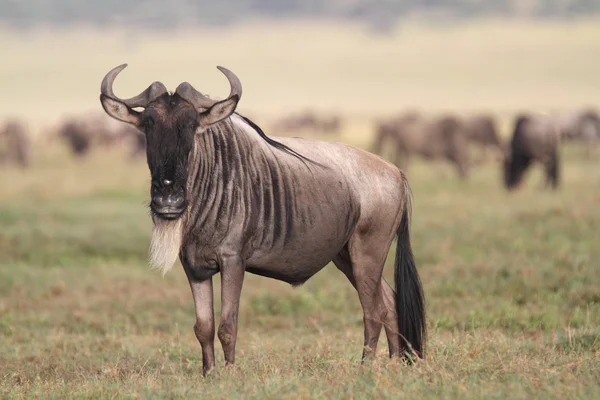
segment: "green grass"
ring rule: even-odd
[[[145,207],[147,174],[145,165],[126,162],[123,155],[98,153],[82,163],[59,157],[41,158],[30,171],[2,170],[1,177],[28,181],[0,199],[0,392],[5,397],[121,397],[294,398],[298,397],[375,398],[591,398],[600,396],[600,292],[598,288],[600,208],[600,170],[590,161],[577,161],[573,151],[567,151],[564,187],[556,193],[540,190],[541,174],[534,170],[521,191],[507,195],[500,185],[498,167],[491,165],[476,170],[469,182],[459,182],[443,167],[414,163],[408,173],[415,197],[412,231],[414,250],[426,293],[430,339],[427,360],[411,368],[388,358],[383,335],[375,362],[361,366],[362,316],[356,293],[340,272],[329,266],[300,288],[248,275],[242,296],[237,366],[225,369],[218,346],[218,375],[206,379],[201,376],[200,350],[193,333],[194,315],[190,291],[180,266],[173,269],[164,279],[145,265],[150,223]],[[53,192],[45,185],[58,174],[71,184]],[[392,268],[388,265],[384,274],[391,280]]]
[[[146,264],[151,223],[147,211],[149,174],[143,162],[129,162],[122,151],[96,152],[79,163],[40,136],[31,170],[0,168],[0,333],[0,396],[8,398],[42,397],[249,398],[600,398],[600,170],[598,162],[580,158],[581,148],[565,149],[564,186],[556,193],[539,189],[543,179],[538,169],[531,172],[520,190],[508,195],[501,186],[499,167],[489,164],[473,171],[470,181],[458,182],[453,171],[441,165],[411,164],[407,174],[415,196],[411,239],[426,293],[430,337],[427,360],[411,367],[388,358],[384,334],[374,363],[360,365],[363,328],[359,299],[345,277],[330,265],[300,288],[248,275],[243,288],[236,367],[225,368],[218,344],[218,376],[202,378],[200,348],[193,333],[194,315],[190,289],[179,265],[163,278]],[[349,119],[339,139],[365,147],[371,142],[373,118],[413,106],[430,112],[490,109],[500,116],[505,137],[514,112],[523,109],[568,110],[598,101],[600,23],[585,21],[536,23],[487,21],[427,28],[408,22],[391,38],[373,38],[355,28],[327,23],[300,22],[181,33],[168,37],[82,30],[75,32],[34,32],[23,37],[7,31],[0,34],[5,62],[0,64],[0,84],[9,95],[0,99],[0,115],[23,114],[36,129],[54,121],[60,114],[99,108],[97,96],[100,79],[109,68],[126,61],[132,63],[114,89],[125,98],[159,78],[172,89],[183,79],[210,93],[226,93],[225,84],[213,65],[226,65],[240,75],[245,89],[241,107],[256,114],[261,125],[286,110],[299,110],[310,105],[322,110],[339,110]],[[384,272],[391,281],[391,263]],[[218,277],[215,299],[219,310]]]

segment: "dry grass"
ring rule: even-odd
[[[164,279],[146,267],[150,225],[146,210],[148,175],[145,164],[126,162],[123,152],[98,153],[78,164],[60,149],[39,145],[32,170],[0,169],[0,231],[0,393],[7,398],[41,397],[274,398],[600,398],[600,291],[596,282],[600,260],[600,171],[597,161],[578,159],[578,148],[565,151],[564,187],[554,194],[537,188],[542,178],[535,170],[521,191],[509,195],[501,188],[498,168],[492,164],[475,171],[469,182],[457,182],[452,171],[415,162],[408,172],[415,196],[412,232],[414,249],[426,292],[430,343],[427,360],[411,368],[387,358],[383,336],[376,362],[361,367],[362,319],[358,298],[342,274],[330,266],[297,290],[273,280],[248,275],[242,297],[237,367],[225,369],[219,352],[219,376],[202,379],[199,348],[192,330],[194,316],[191,295],[181,268],[174,268]],[[246,87],[243,103],[261,116],[312,103],[356,114],[357,123],[345,128],[341,139],[366,146],[370,138],[369,118],[412,104],[430,111],[488,109],[513,111],[521,107],[569,109],[596,100],[599,83],[599,24],[588,20],[577,24],[509,25],[491,21],[463,26],[444,26],[432,31],[409,24],[394,38],[375,40],[347,27],[308,23],[274,27],[248,26],[216,35],[213,31],[181,34],[173,38],[133,37],[114,32],[104,36],[94,32],[36,34],[27,38],[3,33],[0,40],[10,61],[0,65],[3,87],[14,96],[0,98],[2,113],[23,113],[38,127],[60,112],[98,108],[96,95],[101,75],[112,66],[126,60],[132,64],[117,87],[118,93],[132,93],[159,77],[172,87],[186,78],[218,94],[227,89],[212,65],[225,64],[240,74]]]

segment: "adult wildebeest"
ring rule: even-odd
[[[390,356],[412,349],[418,356],[423,354],[426,333],[423,291],[413,257],[409,237],[410,189],[404,174],[397,168],[371,154],[347,145],[290,138],[272,139],[250,120],[234,113],[242,92],[241,83],[233,73],[221,67],[231,86],[230,96],[220,101],[209,99],[184,81],[171,95],[162,83],[155,82],[139,95],[126,100],[117,98],[111,89],[116,76],[125,68],[125,64],[112,69],[102,81],[100,100],[106,112],[113,117],[138,127],[147,137],[147,160],[151,175],[151,212],[154,224],[150,252],[150,263],[166,273],[179,256],[192,290],[196,312],[195,334],[202,348],[204,374],[214,367],[214,321],[212,275],[221,273],[221,319],[218,333],[227,363],[234,363],[240,293],[245,271],[297,285],[302,284],[331,261],[344,273],[357,290],[364,314],[365,358],[374,353],[383,323],[388,337]],[[398,238],[395,265],[395,291],[381,278],[387,252],[396,234]]]
[[[68,118],[58,125],[55,134],[65,141],[75,156],[82,157],[86,155],[92,148],[97,147],[111,148],[125,144],[131,149],[130,154],[132,158],[136,158],[145,152],[145,138],[137,129],[129,125],[114,120],[103,114],[85,114]]]
[[[25,168],[29,166],[31,159],[31,148],[32,146],[28,131],[22,123],[15,119],[7,121],[2,129],[0,129],[0,161],[18,165],[21,167]]]
[[[560,167],[559,154],[560,133],[555,121],[551,117],[539,115],[534,116],[520,115],[516,119],[512,138],[510,142],[504,163],[504,182],[507,189],[511,190],[517,187],[529,166],[535,161],[543,164],[546,174],[546,182],[554,189],[558,188]]]
[[[467,139],[460,122],[456,117],[444,116],[432,119],[427,119],[414,112],[410,112],[393,119],[379,123],[376,128],[376,138],[374,150],[378,152],[382,151],[385,143],[391,143],[395,154],[395,163],[403,168],[407,168],[408,161],[411,156],[417,155],[428,160],[446,160],[454,164],[460,177],[464,179],[468,177],[469,159]]]
[[[556,121],[561,139],[566,142],[579,142],[585,147],[585,155],[591,159],[595,149],[600,145],[600,115],[595,111],[591,109],[586,109],[579,112],[571,114],[564,114],[556,117]]]
[[[561,139],[567,141],[577,141],[590,142],[600,140],[600,117],[597,112],[591,109],[587,109],[576,113],[559,115],[555,118]]]
[[[481,114],[469,116],[461,120],[462,128],[464,130],[467,140],[482,150],[480,156],[484,161],[487,157],[487,150],[490,150],[498,156],[497,160],[503,155],[504,149],[497,132],[496,124],[492,115]]]
[[[87,154],[90,149],[92,139],[89,134],[89,131],[86,125],[75,119],[69,119],[59,127],[58,132],[59,137],[64,140],[72,152],[77,157],[81,157]]]

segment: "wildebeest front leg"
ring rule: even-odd
[[[223,348],[226,364],[233,364],[235,361],[235,349],[237,337],[238,317],[240,298],[243,282],[245,269],[243,261],[238,257],[230,257],[221,261],[221,317],[218,332],[218,336]]]
[[[194,300],[196,316],[196,323],[194,326],[194,332],[202,348],[203,370],[203,374],[206,375],[215,367],[214,346],[215,329],[214,318],[213,295],[213,290],[212,277],[201,281],[189,280]]]

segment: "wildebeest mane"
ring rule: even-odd
[[[238,113],[234,113],[243,119],[248,125],[253,128],[266,143],[275,148],[281,151],[291,155],[299,159],[304,162],[309,162],[316,165],[323,167],[323,165],[308,158],[287,146],[286,145],[275,140],[266,135],[262,129],[256,124],[248,118]]]

